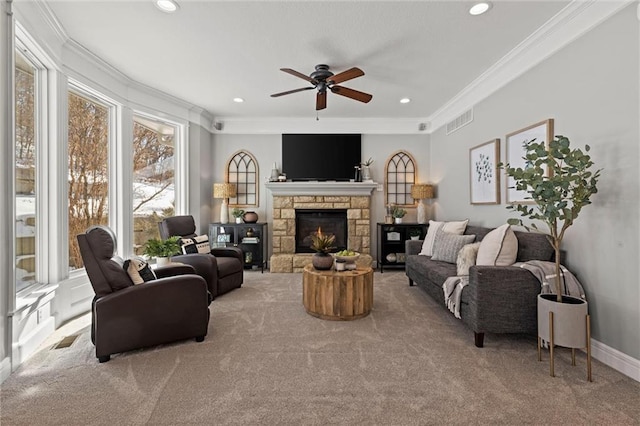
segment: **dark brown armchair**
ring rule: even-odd
[[[238,247],[220,247],[211,249],[210,253],[197,253],[172,256],[173,261],[193,266],[197,274],[203,277],[207,282],[209,291],[214,298],[241,286],[243,282],[243,253]],[[188,215],[165,218],[158,224],[161,238],[166,239],[172,236],[177,236],[188,238],[196,236],[196,226],[193,217]]]
[[[92,303],[92,320],[91,337],[96,349],[96,356],[101,363],[109,360],[112,354],[190,338],[203,341],[207,333],[209,318],[209,303],[206,283],[203,278],[195,274],[193,268],[187,265],[170,266],[156,269],[155,273],[158,279],[134,286],[118,258],[114,256],[117,244],[114,233],[108,228],[103,226],[96,226],[77,236],[81,254],[89,278],[96,295]]]

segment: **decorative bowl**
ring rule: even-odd
[[[356,261],[359,258],[360,254],[361,253],[356,253],[356,254],[349,256],[345,256],[333,254],[334,258],[337,260],[341,260],[346,262],[347,263],[352,263]]]

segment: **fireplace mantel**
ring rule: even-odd
[[[270,182],[265,184],[265,187],[270,190],[273,196],[314,196],[318,195],[333,196],[371,196],[372,191],[379,185],[375,182],[325,182],[314,181],[310,182]]]

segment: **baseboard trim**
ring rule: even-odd
[[[592,357],[612,368],[631,378],[636,381],[640,382],[640,360],[634,358],[602,343],[592,338],[591,340]]]
[[[11,362],[10,357],[5,357],[0,363],[0,384],[2,383],[10,376],[11,372]]]

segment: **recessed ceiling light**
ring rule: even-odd
[[[489,10],[491,6],[491,4],[487,2],[480,2],[475,4],[469,9],[469,13],[474,16],[483,14]]]
[[[244,101],[244,99],[239,97],[235,97],[237,98],[233,98],[233,101],[237,103],[243,103]]]
[[[156,0],[155,3],[158,8],[164,12],[171,13],[175,12],[178,8],[178,5],[175,1],[171,0]]]
[[[407,98],[402,98],[400,101],[400,103],[406,104],[407,103],[411,102],[411,99]]]

